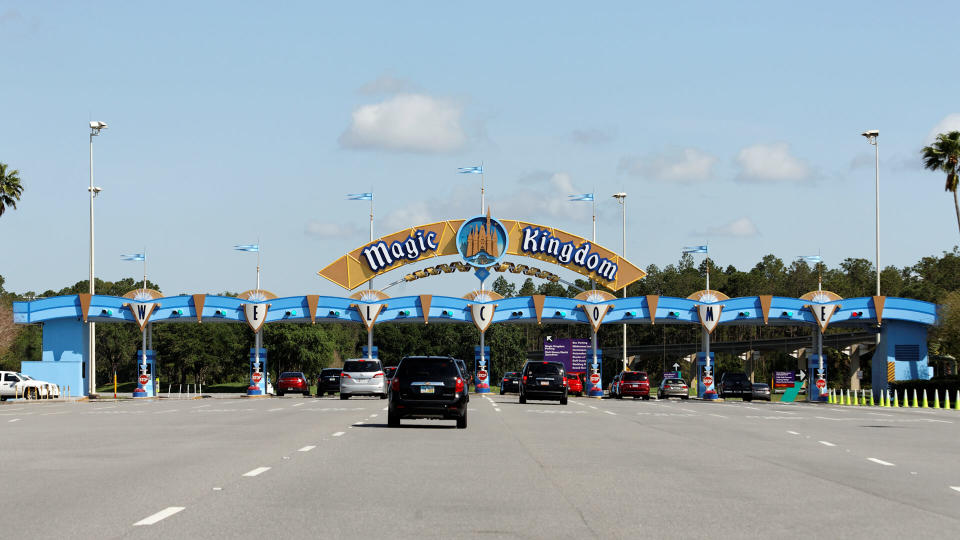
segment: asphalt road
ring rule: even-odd
[[[960,524],[960,411],[845,407],[801,404],[669,402],[572,398],[566,407],[553,402],[518,403],[515,395],[472,396],[468,430],[456,430],[452,421],[405,421],[399,429],[386,428],[386,400],[357,398],[345,402],[334,398],[213,399],[74,403],[5,403],[0,406],[0,509],[3,537],[146,538],[328,537],[333,538],[628,538],[754,538],[826,536],[836,538],[955,538]]]

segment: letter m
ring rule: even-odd
[[[713,321],[714,319],[713,310],[712,305],[711,307],[707,307],[705,311],[705,321]]]
[[[597,271],[598,275],[609,281],[614,281],[618,267],[607,259],[603,259]]]
[[[385,267],[390,265],[393,261],[390,255],[387,245],[382,241],[363,249],[362,254],[366,257],[369,267],[375,272]]]

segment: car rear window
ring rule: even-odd
[[[329,369],[323,369],[321,373],[321,376],[325,376],[336,375],[341,373],[340,369],[327,368]]]
[[[648,377],[646,373],[640,372],[627,372],[623,374],[622,380],[629,381],[647,381]]]
[[[459,371],[455,363],[452,359],[437,358],[405,358],[398,367],[396,376],[404,380],[414,379],[418,379],[422,377],[455,377],[459,376]]]
[[[344,363],[343,372],[369,372],[380,371],[381,369],[379,361],[348,361]]]
[[[281,373],[280,378],[299,378],[303,377],[302,373],[298,372],[285,372]]]
[[[685,384],[685,381],[681,379],[668,379],[664,382],[667,384]]]
[[[527,364],[526,371],[528,374],[535,375],[554,375],[560,373],[563,367],[557,364],[542,362],[544,363],[536,362],[537,363],[532,362]]]

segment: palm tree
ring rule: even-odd
[[[960,230],[960,206],[957,195],[958,185],[958,169],[960,165],[960,131],[951,131],[947,133],[938,134],[933,144],[922,149],[922,156],[925,168],[934,171],[939,170],[946,173],[946,179],[945,190],[953,193],[958,224]]]
[[[19,174],[19,170],[10,170],[8,173],[8,167],[5,163],[0,163],[0,217],[5,211],[6,207],[16,208],[16,202],[19,201],[23,188],[20,182]]]

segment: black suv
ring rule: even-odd
[[[402,418],[456,419],[457,428],[467,428],[467,405],[469,398],[466,386],[465,374],[461,372],[456,360],[450,357],[439,357],[411,356],[402,359],[390,384],[388,415],[388,425],[392,427],[399,426]]]
[[[341,370],[340,368],[323,368],[319,376],[317,383],[317,396],[320,397],[328,393],[331,395],[339,391],[340,386]]]
[[[567,405],[567,387],[563,364],[559,362],[543,361],[527,361],[521,372],[519,388],[519,403],[526,403],[527,399],[552,400],[559,400],[561,405]]]
[[[720,398],[735,397],[740,397],[745,401],[752,401],[753,397],[753,391],[752,384],[746,373],[733,372],[731,373],[725,373],[721,376],[718,388],[718,393]]]

